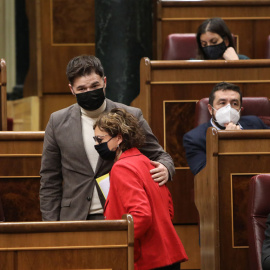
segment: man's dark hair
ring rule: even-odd
[[[209,103],[212,107],[213,106],[213,102],[215,98],[215,92],[221,90],[231,90],[236,92],[239,93],[240,97],[240,106],[242,106],[242,94],[240,90],[239,86],[236,85],[231,83],[223,82],[219,82],[221,83],[216,84],[212,90],[209,97]]]
[[[92,73],[93,72],[100,76],[102,79],[104,76],[104,70],[102,65],[99,59],[96,57],[92,55],[81,55],[71,59],[67,66],[66,70],[66,74],[69,81],[72,86],[73,84],[75,79],[79,77],[88,75]]]

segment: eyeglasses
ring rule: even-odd
[[[106,135],[94,136],[93,138],[95,142],[98,142],[96,143],[101,144],[102,140],[103,142],[104,137],[109,136],[111,135],[108,134]],[[108,143],[112,138],[116,137],[114,136],[107,141]]]

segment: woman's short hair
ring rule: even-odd
[[[123,140],[119,147],[123,152],[126,150],[134,147],[139,148],[145,143],[145,135],[143,131],[139,125],[138,119],[134,116],[123,109],[116,108],[108,112],[101,114],[97,120],[93,127],[95,129],[97,126],[101,130],[107,132],[110,136],[114,137],[118,135],[118,134],[122,135]]]
[[[218,17],[214,17],[216,18],[211,18],[204,21],[198,28],[196,37],[198,48],[197,57],[195,58],[200,59],[207,59],[203,52],[201,43],[200,39],[201,35],[207,32],[210,32],[215,33],[222,37],[223,39],[227,39],[229,43],[228,47],[233,47],[235,50],[235,45],[233,40],[232,35],[224,20]]]

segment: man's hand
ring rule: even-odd
[[[150,162],[154,167],[155,165],[155,169],[150,170],[150,172],[152,175],[152,177],[155,182],[159,182],[159,186],[166,184],[166,183],[169,179],[169,175],[168,170],[162,163],[154,161],[150,161]]]
[[[235,124],[231,122],[225,125],[225,130],[240,130],[240,126],[239,125],[235,125]]]

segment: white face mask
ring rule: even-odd
[[[224,126],[223,127],[230,122],[234,123],[236,125],[240,118],[240,112],[241,108],[238,112],[236,109],[232,108],[230,104],[227,105],[217,110],[215,108],[211,107],[215,110],[216,110],[216,114],[215,116],[216,120],[220,126]]]

